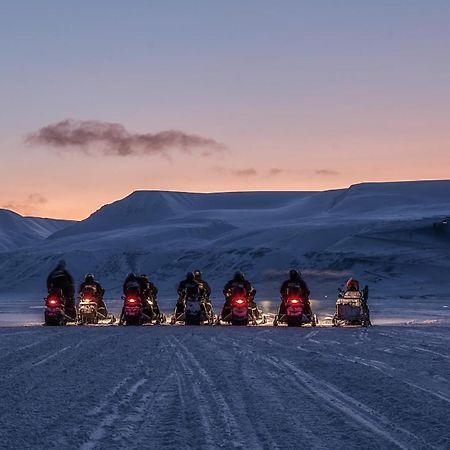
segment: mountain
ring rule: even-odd
[[[205,194],[153,191],[139,191],[101,208],[85,220],[62,227],[48,236],[21,249],[2,253],[0,291],[28,295],[42,292],[45,276],[60,258],[65,257],[78,282],[86,272],[94,272],[104,283],[111,297],[118,298],[122,280],[129,271],[149,273],[160,288],[161,294],[171,305],[175,299],[174,287],[187,270],[201,268],[220,298],[221,285],[238,269],[244,271],[257,287],[259,298],[277,299],[279,283],[291,267],[300,267],[311,285],[314,298],[330,303],[336,289],[351,273],[370,284],[378,298],[401,295],[426,297],[435,294],[437,285],[447,295],[450,289],[445,287],[450,269],[450,233],[443,219],[450,214],[450,181],[424,181],[392,183],[363,183],[343,189],[320,192],[257,192]],[[18,275],[27,282],[22,285],[16,283]]]
[[[32,244],[44,239],[56,232],[64,228],[73,223],[72,221],[29,217],[24,217],[12,211],[5,209],[0,209],[0,251],[5,251],[14,249]]]

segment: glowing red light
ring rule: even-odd
[[[133,298],[129,298],[127,299],[128,303],[135,303],[136,301],[137,300]]]
[[[293,304],[295,304],[299,303],[299,300],[298,299],[292,299],[289,301]]]
[[[244,302],[244,300],[242,299],[237,299],[236,302],[238,304],[243,304]]]

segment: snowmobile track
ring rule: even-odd
[[[290,372],[304,388],[304,392],[313,398],[317,397],[323,400],[329,408],[336,409],[347,416],[351,420],[359,423],[387,442],[405,450],[424,448],[436,448],[430,445],[427,445],[417,436],[393,424],[384,416],[380,413],[368,407],[363,403],[346,394],[334,386],[310,374],[306,371],[295,367],[292,363],[285,361],[280,361],[272,357],[263,357],[263,359],[273,366],[277,368],[287,376]]]
[[[439,340],[439,335],[450,336],[450,327],[376,327],[365,330],[332,328],[310,329],[228,327],[69,327],[56,330],[44,327],[7,337],[7,350],[0,358],[0,394],[4,406],[0,410],[0,423],[15,423],[16,427],[0,427],[0,441],[5,448],[121,449],[163,448],[210,449],[218,448],[307,449],[339,448],[344,442],[347,449],[450,449],[450,434],[447,423],[450,400],[448,373],[449,340]],[[60,417],[71,417],[66,425]]]

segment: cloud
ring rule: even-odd
[[[223,167],[214,167],[211,169],[215,171],[215,172],[231,176],[256,176],[258,175],[258,171],[254,168],[248,168],[238,169]]]
[[[237,169],[221,167],[214,167],[213,170],[233,176],[249,176],[253,177],[260,176],[276,176],[286,171],[278,168],[273,168],[267,171],[262,171],[255,168],[250,167],[250,168]]]
[[[284,170],[282,169],[277,168],[273,168],[269,170],[268,175],[271,176],[276,176],[284,172]]]
[[[237,176],[254,176],[258,175],[258,172],[253,168],[246,168],[248,169],[243,169],[233,170],[232,173]]]
[[[17,211],[23,214],[29,214],[33,212],[37,206],[40,206],[44,204],[48,203],[48,199],[42,195],[38,193],[33,193],[29,195],[22,201],[8,201],[1,207],[10,210]]]
[[[119,156],[142,155],[156,155],[168,157],[173,149],[178,149],[186,153],[200,150],[205,157],[226,149],[223,145],[212,139],[175,130],[171,130],[144,134],[128,132],[122,124],[104,122],[92,120],[84,121],[67,119],[60,122],[46,126],[28,135],[25,140],[32,145],[49,146],[62,151],[73,152],[77,150],[89,155],[98,154]]]
[[[339,172],[335,170],[329,169],[317,169],[313,172],[317,175],[328,176],[335,176],[339,175]]]

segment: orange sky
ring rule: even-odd
[[[187,2],[137,2],[131,6],[114,2],[104,9],[99,2],[77,7],[51,0],[41,4],[13,2],[3,8],[0,30],[0,50],[2,65],[0,136],[0,206],[25,214],[65,218],[82,219],[107,202],[114,201],[140,188],[206,192],[237,190],[318,190],[345,187],[358,182],[450,178],[450,26],[450,3],[437,1],[385,2],[285,2],[255,1],[201,2],[194,8]],[[118,156],[110,141],[91,140],[87,147],[26,144],[28,134],[69,118],[121,124],[134,142],[175,129],[223,144],[228,149],[205,157],[198,147],[184,153],[168,145],[158,154]]]

